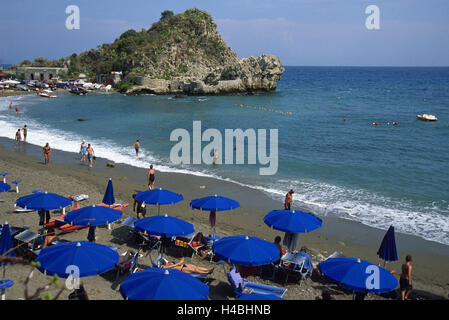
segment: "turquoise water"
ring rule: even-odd
[[[77,152],[82,138],[92,144],[98,156],[141,167],[147,167],[152,163],[159,171],[176,171],[216,177],[263,190],[281,203],[286,192],[295,187],[294,207],[323,215],[332,215],[361,222],[370,226],[386,229],[392,223],[398,231],[449,245],[449,104],[449,68],[354,68],[322,67],[287,67],[276,92],[252,96],[188,97],[173,100],[173,96],[126,96],[118,94],[93,94],[85,97],[61,93],[53,101],[34,96],[2,98],[0,102],[2,136],[13,138],[16,130],[27,122],[29,129],[29,142],[41,145],[48,141],[56,149]],[[259,165],[172,165],[169,158],[170,150],[175,143],[169,140],[170,132],[177,128],[184,128],[191,132],[193,120],[202,120],[202,129],[215,128],[224,133],[224,129],[279,129],[279,169],[275,176],[259,176]],[[436,123],[423,122],[416,119],[416,114],[432,113],[441,119]],[[17,116],[6,111],[11,100],[21,105],[21,114]],[[132,145],[136,139],[141,140],[143,155],[137,160]],[[383,123],[373,127],[373,122]],[[75,121],[84,117],[84,122]]]

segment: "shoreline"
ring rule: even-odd
[[[156,187],[162,187],[183,194],[185,200],[175,206],[163,207],[161,211],[192,222],[197,230],[198,224],[205,232],[209,232],[207,215],[189,208],[189,201],[195,198],[216,193],[228,196],[240,202],[241,208],[217,216],[217,233],[221,236],[244,234],[261,237],[271,242],[277,234],[283,236],[282,232],[272,230],[263,223],[263,216],[271,210],[280,208],[283,204],[272,199],[263,192],[216,179],[185,174],[158,172],[156,167]],[[27,167],[35,168],[76,180],[81,185],[92,186],[102,197],[108,178],[112,177],[117,198],[129,203],[133,192],[146,190],[146,169],[117,163],[115,168],[106,168],[107,159],[97,158],[93,169],[89,170],[87,165],[80,165],[78,154],[54,150],[51,165],[44,168],[40,154],[40,147],[29,144],[14,152],[12,139],[0,138],[1,160]],[[375,263],[382,262],[375,254],[386,231],[369,227],[352,221],[322,216],[323,228],[308,234],[300,234],[300,244],[317,251],[324,258],[336,250],[347,256],[359,257]],[[396,233],[399,261],[387,264],[387,268],[399,270],[406,254],[411,254],[414,258],[414,289],[429,293],[435,298],[447,299],[449,288],[449,276],[446,271],[449,264],[449,251],[445,245],[425,240],[414,236]],[[124,215],[136,216],[132,209],[126,208]],[[157,213],[152,206],[146,216]],[[10,173],[8,182],[17,176]],[[43,188],[43,186],[34,186],[34,189]],[[199,187],[206,186],[205,190]]]

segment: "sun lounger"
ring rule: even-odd
[[[255,293],[258,294],[272,294],[281,297],[286,293],[287,289],[277,287],[248,281],[242,278],[238,272],[237,272],[235,266],[227,275],[229,281],[234,291],[237,296],[241,296],[243,294]]]
[[[124,274],[136,272],[138,268],[137,267],[138,259],[141,257],[140,252],[140,248],[134,255],[133,257],[124,262],[117,265],[117,270],[116,281],[118,280],[119,276]],[[128,252],[124,252],[121,256],[125,256]]]
[[[202,233],[198,233],[191,238],[190,239],[185,237],[176,237],[174,242],[174,246],[178,248],[182,248],[186,249],[187,254],[193,257],[194,253],[200,256],[202,255],[200,253],[201,249],[205,249],[208,247],[202,242],[203,238]]]

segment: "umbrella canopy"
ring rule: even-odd
[[[113,188],[112,179],[109,179],[107,187],[102,202],[109,205],[113,205],[115,202],[114,192]]]
[[[54,193],[43,192],[39,193],[34,193],[17,199],[16,203],[19,207],[36,210],[53,210],[63,208],[72,204],[72,199],[64,197]]]
[[[94,206],[89,206],[69,212],[64,218],[64,222],[65,221],[74,225],[83,226],[94,226],[105,225],[110,223],[116,221],[121,218],[122,211],[104,206]]]
[[[217,255],[225,260],[229,263],[246,266],[256,266],[268,264],[279,259],[279,250],[275,244],[256,237],[252,237],[243,235],[235,236],[225,237],[213,243],[212,249],[215,253]]]
[[[6,183],[0,182],[0,192],[6,192],[10,190],[11,189],[10,185]]]
[[[241,296],[236,299],[237,300],[285,300],[285,299],[275,295],[271,294],[242,294]]]
[[[194,277],[175,269],[170,269],[151,268],[131,274],[120,286],[120,292],[125,299],[138,300],[206,300],[209,293],[209,287]]]
[[[232,210],[240,207],[240,204],[236,201],[229,198],[215,195],[192,200],[190,203],[191,208],[207,211],[221,211]]]
[[[395,237],[394,227],[392,226],[391,225],[384,237],[377,253],[380,258],[386,261],[397,261],[398,259]]]
[[[49,275],[56,275],[66,279],[69,275],[70,266],[75,266],[79,268],[79,277],[86,277],[101,274],[114,268],[119,261],[119,256],[117,252],[105,245],[93,243],[85,241],[78,241],[76,242],[64,243],[42,249],[40,253],[35,261],[40,263],[39,271],[45,272]]]
[[[313,231],[320,228],[322,225],[322,220],[314,215],[310,213],[294,210],[272,210],[264,217],[264,221],[266,224],[274,229],[286,232],[293,233],[304,233]]]
[[[134,224],[135,228],[140,231],[151,235],[155,235],[164,237],[185,236],[189,235],[194,233],[194,226],[190,223],[175,217],[158,215],[159,216],[152,216],[137,220]]]
[[[0,245],[0,255],[4,255],[6,252],[6,256],[16,257],[15,256],[15,251],[10,249],[14,247],[8,222],[5,222],[2,229],[1,228]],[[1,265],[7,265],[5,264],[7,263],[3,264]]]
[[[397,288],[398,282],[396,278],[387,270],[362,259],[350,258],[344,257],[346,258],[331,258],[324,261],[319,264],[320,271],[326,275],[330,279],[338,283],[348,289],[358,292],[373,292],[375,293],[390,292]]]
[[[141,202],[145,202],[146,204],[159,205],[165,205],[178,203],[184,199],[182,195],[173,192],[169,190],[161,189],[154,189],[141,192],[136,195],[136,199]]]

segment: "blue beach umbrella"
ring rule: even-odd
[[[16,203],[19,207],[35,210],[51,210],[60,209],[68,206],[72,204],[72,199],[64,197],[54,193],[42,192],[40,193],[34,193],[17,199]]]
[[[160,205],[164,205],[175,204],[183,200],[184,199],[182,195],[173,192],[169,190],[163,189],[154,189],[140,192],[136,195],[136,199],[141,202],[145,202],[147,204],[158,205],[158,213],[159,215]]]
[[[0,243],[0,255],[10,256],[11,257],[15,257],[15,251],[10,249],[14,248],[13,243],[13,241],[11,235],[10,228],[8,222],[5,222],[1,230]],[[2,266],[6,266],[6,263],[3,263]]]
[[[134,226],[138,231],[145,232],[150,235],[154,235],[164,237],[184,236],[189,235],[194,233],[194,226],[190,223],[175,217],[173,217],[166,215],[160,215],[156,216],[153,216],[140,219],[134,222]]]
[[[386,262],[387,261],[397,261],[398,259],[395,237],[394,227],[390,226],[382,241],[378,251],[377,252],[378,256]]]
[[[6,183],[0,182],[0,192],[6,192],[10,190],[11,189],[10,185]]]
[[[212,196],[208,196],[201,198],[192,200],[190,203],[191,208],[206,211],[210,211],[209,221],[212,228],[215,233],[215,223],[216,217],[215,215],[217,211],[223,211],[232,210],[240,207],[240,204],[236,201],[226,197],[216,195]]]
[[[40,263],[40,267],[38,268],[41,272],[45,272],[49,275],[57,275],[62,278],[67,278],[75,266],[79,271],[78,277],[83,277],[92,276],[106,272],[114,268],[119,261],[119,256],[117,252],[105,245],[93,243],[85,241],[77,241],[73,242],[60,244],[42,249],[40,253],[35,261]]]
[[[236,299],[237,300],[285,300],[285,299],[275,295],[271,294],[242,294],[241,296]]]
[[[322,225],[322,220],[316,216],[310,213],[294,210],[272,210],[264,217],[264,221],[266,224],[274,229],[286,232],[293,233],[305,233],[313,231],[320,228]]]
[[[226,197],[214,195],[215,196],[207,196],[202,198],[191,200],[190,205],[192,208],[207,211],[223,211],[232,210],[240,207],[240,204],[236,201]]]
[[[107,187],[102,202],[109,205],[113,205],[115,202],[114,192],[113,188],[112,179],[109,179]]]
[[[93,205],[74,210],[70,212],[64,217],[64,221],[73,224],[71,225],[88,226],[94,226],[105,225],[120,219],[122,215],[122,211],[104,206],[97,206]]]
[[[175,269],[148,268],[142,271],[131,274],[120,286],[120,292],[125,299],[136,300],[203,300],[207,299],[209,292],[209,287],[194,277],[190,275]]]
[[[279,258],[279,250],[275,244],[256,237],[242,235],[236,236],[225,237],[213,243],[212,249],[216,255],[229,263],[238,265],[249,266],[256,266],[269,264]]]
[[[346,258],[331,258],[324,261],[319,264],[319,268],[322,273],[331,280],[339,283],[342,287],[358,292],[371,292],[375,293],[390,292],[397,288],[398,282],[396,278],[387,270],[383,268],[362,259],[350,258],[344,257]]]

